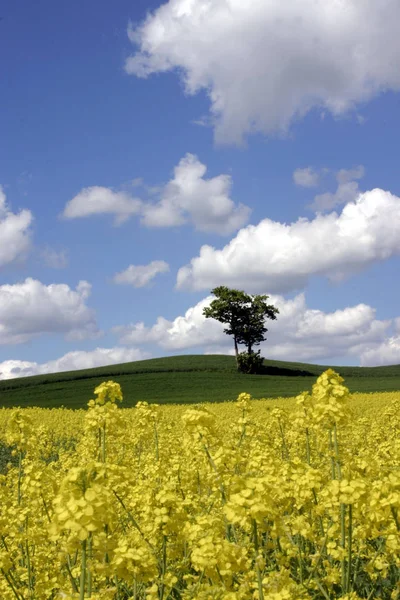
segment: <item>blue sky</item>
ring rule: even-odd
[[[202,308],[211,301],[210,289],[223,284],[250,292],[267,294],[281,312],[276,321],[267,323],[268,339],[261,347],[263,357],[338,365],[400,364],[400,325],[398,272],[400,248],[400,184],[398,180],[400,113],[399,41],[394,28],[400,14],[400,6],[393,0],[368,2],[350,0],[345,12],[338,2],[303,0],[289,7],[275,0],[263,0],[245,5],[234,0],[171,0],[164,4],[148,0],[53,3],[18,0],[4,2],[0,16],[0,187],[0,378],[80,368],[174,354],[233,353],[233,344],[220,323],[202,318]]]

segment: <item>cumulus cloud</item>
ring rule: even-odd
[[[350,0],[343,2],[328,0],[299,0],[295,3],[278,0],[258,0],[251,2],[236,0],[170,0],[146,16],[143,22],[127,29],[136,52],[126,60],[125,71],[143,79],[154,73],[174,71],[182,78],[186,95],[193,95],[204,90],[208,94],[215,123],[216,142],[240,143],[246,133],[261,132],[267,134],[286,131],[295,117],[301,118],[313,108],[329,111],[336,117],[387,90],[399,90],[400,86],[400,41],[397,30],[400,14],[400,3],[396,0]]]
[[[114,224],[119,225],[128,220],[131,216],[139,213],[143,202],[139,199],[131,197],[128,193],[120,191],[114,191],[108,188],[99,186],[93,186],[82,189],[75,197],[68,201],[62,214],[62,218],[70,219],[86,217],[101,214],[113,214],[115,217]]]
[[[125,270],[115,275],[113,281],[118,284],[127,284],[132,285],[137,288],[146,286],[158,273],[169,272],[169,266],[167,262],[160,260],[156,260],[146,265],[131,265]]]
[[[6,202],[6,197],[1,185],[0,188],[0,268],[17,260],[25,259],[31,245],[31,226],[33,219],[32,213],[28,210],[21,210],[18,214],[11,212]]]
[[[293,179],[295,184],[299,186],[304,187],[310,188],[315,187],[319,184],[319,180],[320,178],[319,174],[316,170],[311,167],[305,168],[297,168],[293,173]]]
[[[195,306],[188,309],[184,316],[178,316],[173,322],[169,321],[163,317],[158,317],[157,321],[152,327],[148,327],[142,322],[125,326],[117,326],[112,329],[113,333],[119,336],[119,343],[128,345],[139,343],[155,343],[164,349],[173,350],[183,349],[213,343],[217,344],[223,337],[221,333],[224,327],[218,322],[212,319],[205,319],[202,314],[203,308],[209,305],[213,297],[207,297]]]
[[[357,180],[362,178],[365,173],[364,167],[361,165],[355,168],[347,170],[343,168],[336,173],[336,178],[338,185],[337,189],[334,193],[328,192],[314,196],[314,202],[307,206],[309,208],[318,212],[321,212],[325,210],[330,210],[337,206],[349,203],[355,200],[360,194],[359,184]]]
[[[378,345],[374,346],[373,348],[367,349],[362,353],[361,358],[360,366],[380,366],[400,364],[400,335],[392,337]]]
[[[229,198],[232,183],[230,175],[220,175],[209,179],[205,178],[207,167],[198,160],[197,156],[187,153],[174,170],[174,178],[162,189],[160,201],[154,205],[144,205],[142,223],[149,227],[163,227],[178,226],[190,221],[199,231],[210,232],[227,235],[240,228],[248,219],[251,211],[249,207],[240,204],[236,208],[233,201]]]
[[[114,348],[97,348],[92,351],[76,351],[70,352],[59,358],[44,363],[40,363],[18,360],[8,360],[0,363],[0,380],[44,374],[78,370],[123,363],[146,359],[152,357],[149,353],[140,351],[141,349],[116,347]]]
[[[387,331],[392,324],[391,320],[377,320],[375,309],[363,303],[328,313],[307,307],[304,293],[300,293],[294,299],[286,300],[280,295],[269,295],[268,303],[275,305],[280,311],[275,322],[266,318],[267,340],[260,345],[262,355],[270,359],[294,361],[318,362],[339,356],[357,357],[361,363],[391,364],[400,362],[400,342],[397,354],[385,355],[383,350],[390,342]],[[214,297],[210,295],[187,310],[184,316],[179,316],[171,321],[159,316],[154,325],[148,327],[142,322],[125,326],[114,327],[113,332],[119,337],[119,344],[153,343],[166,350],[185,350],[191,348],[203,347],[206,354],[234,354],[232,337],[223,333],[224,325],[213,319],[206,319],[202,314],[204,306],[208,306]],[[397,328],[400,334],[400,318]]]
[[[286,293],[305,288],[311,275],[323,275],[333,282],[340,282],[363,270],[372,264],[400,254],[400,199],[386,190],[376,189],[359,195],[355,202],[348,203],[339,215],[335,212],[325,215],[318,214],[312,221],[300,217],[297,222],[288,225],[268,219],[261,220],[258,225],[247,225],[220,251],[209,245],[202,246],[198,257],[193,258],[190,264],[178,269],[176,289],[200,290],[213,288],[218,285],[244,289],[256,294],[263,289],[268,289],[270,293]]]
[[[147,227],[162,228],[192,224],[198,231],[228,235],[242,227],[249,219],[251,209],[243,204],[236,205],[230,197],[232,182],[230,175],[222,174],[209,179],[205,178],[207,168],[195,155],[187,153],[175,168],[173,178],[164,186],[148,187],[140,179],[140,184],[149,194],[158,196],[157,202],[147,202],[132,198],[125,192],[115,192],[107,188],[93,187],[84,189],[66,205],[63,216],[69,219],[104,213],[116,214],[115,224],[120,224],[125,221],[133,214],[141,215],[141,224]]]
[[[64,284],[54,284],[46,285],[35,279],[28,278],[22,283],[0,286],[0,344],[13,344],[24,343],[42,334],[51,333],[61,333],[69,340],[80,340],[97,337],[101,334],[97,328],[94,311],[85,304],[91,292],[91,285],[86,281],[80,281],[75,290]]]

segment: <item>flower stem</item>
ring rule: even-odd
[[[163,537],[162,548],[162,553],[161,574],[161,580],[162,578],[160,589],[160,600],[163,600],[165,585],[164,581],[166,570],[167,563],[166,554],[167,541],[167,537],[164,533]]]
[[[338,476],[339,481],[342,479],[341,466],[337,433],[337,427],[335,422],[333,427],[334,437],[334,447],[335,451],[336,465]],[[346,506],[343,502],[340,505],[340,514],[341,536],[341,546],[343,550],[345,549],[346,541],[345,514],[346,510]],[[346,568],[346,560],[344,555],[341,560],[341,583],[343,593],[347,589]],[[351,547],[350,549],[350,557],[351,555]]]
[[[19,451],[18,473],[18,485],[17,489],[18,497],[18,506],[20,506],[21,502],[21,488],[22,468],[22,451]]]
[[[155,421],[154,422],[154,434],[155,442],[156,458],[157,463],[159,460],[159,440],[158,436],[157,425]]]
[[[91,598],[92,592],[92,574],[90,566],[91,564],[89,561],[89,568],[87,569],[88,589],[88,598]],[[91,532],[90,532],[88,540],[88,558],[91,559],[92,557],[93,534],[92,532]]]
[[[259,549],[258,541],[258,537],[257,524],[255,519],[253,519],[253,534],[255,550],[256,558],[256,570],[258,585],[259,596],[259,600],[264,600],[264,597],[262,585],[262,579],[260,569],[258,564],[257,561]]]
[[[85,590],[86,568],[86,544],[87,544],[86,540],[83,540],[81,545],[82,547],[81,567],[80,586],[80,593],[79,600],[84,600],[85,596]]]
[[[348,593],[350,592],[351,567],[352,561],[352,506],[350,503],[349,508],[349,514],[348,537],[348,551],[347,568],[346,587],[345,592]]]
[[[27,560],[28,578],[28,582],[29,596],[31,600],[33,597],[32,579],[31,566],[29,547],[28,540],[28,517],[26,517],[26,540],[25,545]]]
[[[106,443],[105,445],[106,437],[106,425],[104,424],[101,431],[101,462],[105,463],[106,461]]]
[[[391,512],[396,525],[397,530],[400,534],[400,522],[398,517],[397,510],[394,506],[391,506]]]
[[[11,588],[17,600],[21,600],[21,598],[14,587],[14,586],[11,580],[8,576],[6,572],[2,569],[1,570],[7,582]]]
[[[309,431],[307,427],[306,429],[306,445],[307,457],[307,461],[308,465],[311,465],[311,455],[310,446]]]

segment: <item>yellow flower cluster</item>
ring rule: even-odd
[[[89,401],[87,412],[63,409],[0,409],[0,444],[9,448],[11,459],[0,475],[0,599],[7,600],[240,600],[368,599],[400,600],[400,392],[379,394],[350,394],[341,376],[329,368],[319,377],[311,390],[291,399],[255,400],[248,393],[240,393],[235,403],[159,406],[139,401],[134,409],[121,409],[122,393],[119,383],[108,381],[95,388],[96,399]]]

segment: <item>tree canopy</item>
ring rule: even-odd
[[[207,318],[213,318],[229,326],[224,329],[225,334],[233,335],[236,358],[238,360],[238,344],[242,344],[246,345],[248,354],[251,354],[253,346],[258,345],[266,339],[264,334],[268,331],[265,325],[265,318],[269,318],[275,320],[279,311],[275,306],[265,303],[269,296],[265,295],[250,295],[241,290],[231,289],[225,286],[219,286],[210,291],[216,298],[211,302],[210,306],[203,309],[203,315]]]

